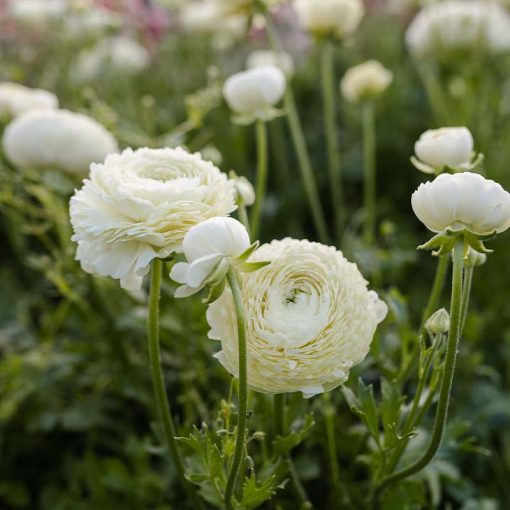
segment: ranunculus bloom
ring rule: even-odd
[[[423,133],[415,144],[415,153],[419,161],[431,167],[431,171],[427,173],[433,173],[435,169],[440,169],[446,166],[456,169],[469,168],[472,160],[474,144],[473,138],[469,130],[464,127],[449,127],[432,130],[429,130]]]
[[[178,262],[173,266],[170,276],[177,282],[183,284],[175,293],[175,297],[187,297],[197,292],[203,288],[205,281],[220,264],[224,263],[228,264],[228,258],[237,257],[246,251],[250,246],[250,240],[246,228],[237,220],[227,217],[215,217],[200,223],[191,228],[184,238],[183,249],[187,262]]]
[[[9,82],[0,83],[0,118],[6,118],[15,117],[31,110],[42,109],[54,109],[58,108],[59,101],[56,95],[45,90],[30,88],[20,84]]]
[[[423,8],[415,17],[409,27],[406,34],[406,43],[412,53],[418,57],[433,56],[439,58],[453,56],[458,52],[485,51],[491,53],[497,53],[510,50],[510,15],[499,3],[476,0],[471,1],[455,0],[449,0],[442,2],[433,3]]]
[[[393,73],[376,60],[370,60],[361,64],[352,67],[347,70],[341,81],[341,91],[345,99],[352,103],[358,103],[362,101],[374,99],[385,91],[391,83],[393,79]]]
[[[510,194],[494,181],[486,179],[478,174],[467,172],[452,174],[441,174],[432,181],[421,184],[412,196],[412,207],[417,217],[429,229],[434,232],[439,233],[448,228],[452,230],[467,230],[476,235],[486,235],[506,230],[510,225]]]
[[[35,169],[51,169],[60,170],[82,176],[86,174],[91,163],[103,160],[107,154],[117,152],[118,148],[116,140],[104,127],[88,116],[64,110],[34,110],[26,113],[14,119],[5,130],[2,142],[6,156],[12,163],[20,168]]]
[[[247,60],[247,67],[250,68],[273,66],[279,67],[289,79],[294,73],[294,62],[292,58],[288,53],[283,51],[277,52],[270,50],[259,50],[251,53]]]
[[[387,307],[374,293],[367,290],[367,284],[356,265],[348,261],[335,248],[303,240],[284,239],[263,245],[250,256],[250,261],[271,261],[269,265],[254,272],[241,274],[242,297],[245,310],[248,360],[248,385],[257,391],[273,393],[301,391],[306,397],[333,389],[347,380],[350,368],[362,361],[367,354],[378,323],[386,317]],[[228,287],[219,299],[208,306],[207,319],[210,326],[209,338],[221,341],[222,349],[216,357],[232,375],[238,375],[238,342],[234,304]]]
[[[49,23],[58,21],[65,13],[68,7],[66,0],[12,0],[8,5],[8,12],[13,19],[22,24],[32,26],[44,26]]]
[[[138,290],[153,258],[163,258],[176,251],[181,251],[184,237],[191,227],[209,218],[228,214],[235,209],[234,186],[220,170],[211,163],[203,160],[199,154],[191,154],[181,149],[152,149],[144,148],[134,151],[127,149],[120,154],[108,156],[103,164],[95,164],[91,166],[90,178],[84,181],[84,185],[71,199],[70,214],[75,234],[72,239],[78,243],[77,256],[84,270],[88,272],[119,279],[122,287],[132,290]]]
[[[275,66],[268,66],[264,67],[258,67],[232,75],[226,81],[223,88],[223,95],[227,103],[233,111],[243,117],[251,119],[266,119],[271,117],[274,111],[274,107],[282,98],[285,92],[286,84],[286,79],[282,70]]]
[[[72,68],[72,77],[79,81],[86,81],[94,79],[103,71],[113,71],[120,74],[131,75],[142,71],[150,64],[150,54],[140,43],[129,37],[121,36],[117,36],[103,39],[90,49],[82,51],[78,56]]]
[[[363,3],[359,0],[295,0],[293,4],[302,25],[312,33],[318,36],[331,35],[341,38],[348,36],[357,29],[364,14],[364,8]]]

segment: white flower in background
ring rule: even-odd
[[[54,109],[58,108],[59,102],[56,95],[45,90],[30,88],[20,84],[9,82],[0,83],[0,118],[8,118],[15,117],[30,110],[43,109]]]
[[[256,196],[255,191],[252,184],[246,177],[242,176],[238,176],[234,174],[231,178],[233,180],[237,194],[237,201],[241,200],[243,205],[248,206],[252,206],[255,202]]]
[[[393,73],[379,62],[375,60],[370,60],[352,67],[347,70],[341,81],[340,85],[342,94],[348,102],[355,103],[374,99],[384,92],[393,80]]]
[[[147,68],[150,62],[150,56],[148,51],[139,43],[130,37],[119,36],[102,39],[92,48],[87,50],[83,50],[78,56],[75,63],[72,68],[72,77],[81,82],[92,80],[98,76],[102,71],[112,71],[119,74],[132,75],[140,72]]]
[[[430,230],[437,233],[441,233],[447,229],[454,231],[466,230],[475,235],[482,236],[505,231],[510,225],[510,194],[494,181],[486,179],[478,174],[467,172],[452,174],[441,174],[432,181],[421,184],[412,196],[412,208],[417,217]]]
[[[277,52],[270,50],[259,50],[251,53],[247,60],[247,68],[255,68],[260,67],[275,66],[280,68],[288,78],[293,76],[295,68],[293,59],[288,53],[283,51]]]
[[[113,136],[100,124],[93,119],[85,115],[64,110],[34,110],[21,115],[15,119],[6,127],[2,141],[4,151],[8,159],[15,165],[20,168],[45,170],[50,169],[60,170],[82,176],[87,174],[90,164],[94,162],[102,161],[107,154],[118,151],[117,143]]]
[[[380,301],[375,293],[367,291],[367,284],[356,265],[348,261],[335,248],[303,240],[287,239],[263,245],[251,255],[250,261],[270,261],[271,263],[255,272],[240,275],[243,301],[247,320],[246,326],[248,361],[248,385],[256,391],[273,393],[301,391],[307,397],[333,389],[347,380],[350,368],[362,361],[367,354],[378,323],[383,320],[387,312],[387,306]],[[236,377],[238,369],[238,347],[235,309],[230,289],[227,288],[219,299],[208,306],[207,319],[210,326],[209,338],[221,341],[222,349],[216,356],[227,370]]]
[[[203,160],[199,154],[191,154],[181,149],[152,149],[144,148],[134,151],[126,148],[121,154],[108,156],[104,163],[91,165],[90,177],[84,181],[84,186],[72,196],[70,208],[71,221],[75,234],[72,239],[78,243],[77,258],[86,272],[119,279],[122,287],[135,291],[141,287],[143,276],[148,273],[151,259],[168,257],[172,252],[181,251],[184,237],[191,227],[211,217],[227,215],[235,209],[234,186],[220,170],[211,163]]]
[[[468,170],[473,168],[474,141],[471,132],[465,127],[447,127],[433,130],[428,130],[423,133],[415,144],[415,150],[416,158],[412,158],[412,162],[419,170],[430,174],[439,173],[445,166],[457,170]]]
[[[239,14],[225,14],[219,5],[213,0],[206,0],[201,2],[197,1],[190,1],[182,6],[179,12],[180,23],[185,31],[195,35],[200,34],[212,37],[212,46],[218,51],[229,48],[246,35],[248,22],[246,16]]]
[[[96,37],[104,34],[109,30],[120,27],[122,20],[121,16],[117,13],[111,10],[93,4],[91,5],[85,5],[82,7],[78,7],[64,17],[65,28],[69,35],[75,38],[80,37]]]
[[[259,67],[237,73],[229,77],[225,82],[223,88],[223,95],[228,105],[240,118],[244,119],[248,122],[256,119],[265,120],[271,119],[275,114],[275,110],[274,106],[282,99],[286,88],[286,80],[285,75],[279,67],[273,66]]]
[[[66,0],[10,0],[7,5],[7,12],[14,20],[23,25],[36,26],[45,26],[50,23],[59,21],[66,11],[68,7]]]
[[[170,277],[177,282],[183,284],[176,291],[175,296],[179,298],[187,297],[200,291],[215,272],[219,273],[220,277],[224,277],[229,268],[229,260],[243,254],[250,246],[250,240],[246,228],[237,220],[227,217],[215,217],[193,226],[184,237],[183,252],[188,262],[177,262],[171,270]]]
[[[428,56],[441,57],[447,57],[460,51],[477,51],[481,49],[491,53],[497,53],[510,50],[510,14],[497,2],[478,0],[469,1],[457,0],[448,0],[443,2],[433,3],[423,8],[412,21],[406,33],[406,43],[412,53],[419,58]]]
[[[208,144],[200,150],[201,156],[202,154],[203,159],[210,161],[217,166],[221,165],[223,161],[223,157],[221,153],[216,146],[212,145],[213,144]]]
[[[364,8],[362,0],[294,0],[293,5],[298,16],[300,23],[309,31],[315,35],[320,37],[328,35],[332,35],[339,38],[344,38],[352,34],[358,27],[364,14]]]

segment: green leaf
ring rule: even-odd
[[[251,473],[250,477],[247,477],[243,485],[243,495],[240,507],[247,510],[256,508],[276,494],[276,487],[278,487],[275,476],[270,477],[262,483],[258,483],[254,474],[255,473]]]
[[[381,409],[381,415],[384,432],[384,443],[387,448],[394,447],[398,441],[398,437],[396,434],[397,424],[399,423],[401,406],[403,402],[403,396],[396,385],[383,378],[381,389],[382,394]]]
[[[362,418],[370,433],[379,445],[380,444],[379,431],[379,423],[378,412],[373,392],[373,385],[365,385],[361,377],[358,381],[358,396],[363,414]]]
[[[289,434],[285,436],[278,436],[273,442],[275,454],[278,456],[284,456],[301,443],[310,433],[315,424],[314,418],[312,413],[308,413],[305,417],[303,424],[299,430],[293,431]]]

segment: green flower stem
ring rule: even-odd
[[[239,220],[245,227],[247,231],[251,238],[250,220],[249,222],[249,220],[246,208],[246,206],[242,200],[241,198],[238,203],[238,207],[237,211]]]
[[[256,199],[252,209],[251,222],[251,234],[254,239],[258,239],[258,233],[260,222],[262,204],[263,204],[266,191],[267,183],[268,160],[267,139],[267,130],[266,123],[261,120],[256,120],[256,127],[257,161],[256,192]]]
[[[180,481],[184,489],[195,498],[197,498],[185,477],[183,460],[179,450],[176,438],[176,431],[171,412],[170,404],[167,398],[163,373],[160,361],[161,356],[160,351],[159,328],[159,306],[163,264],[161,259],[154,259],[151,264],[150,279],[149,312],[147,328],[149,357],[156,404],[166,440],[167,446],[175,466]]]
[[[330,238],[315,179],[314,174],[306,144],[304,133],[296,106],[291,84],[288,82],[284,98],[284,104],[287,120],[297,157],[302,178],[309,203],[312,213],[314,223],[321,242],[325,244],[330,244]],[[270,44],[273,50],[277,52],[282,52],[281,44],[278,39],[270,13],[264,7],[263,12],[265,17],[267,32]]]
[[[422,457],[410,465],[384,478],[376,489],[376,494],[380,494],[385,488],[394,483],[417,473],[427,466],[434,457],[440,446],[446,425],[451,391],[454,376],[462,316],[463,288],[464,239],[458,239],[453,250],[453,270],[450,311],[450,326],[443,372],[440,388],[435,420],[430,443]]]
[[[305,489],[302,484],[289,452],[285,457],[289,473],[291,483],[295,493],[299,498],[301,502],[301,508],[311,509],[312,506]],[[286,428],[285,417],[285,393],[278,394],[274,394],[273,399],[274,437],[285,435]]]
[[[445,99],[441,83],[439,79],[437,67],[431,64],[418,64],[418,73],[423,83],[432,112],[438,125],[439,126],[450,125],[448,108],[445,102]]]
[[[465,267],[464,272],[463,300],[462,311],[461,328],[461,332],[465,331],[464,330],[468,310],[469,306],[469,300],[471,292],[472,282],[473,277],[474,267]]]
[[[362,106],[363,145],[364,165],[364,206],[365,210],[363,235],[364,241],[368,244],[372,244],[375,239],[376,217],[376,171],[375,152],[376,148],[375,143],[375,114],[373,102],[367,101]]]
[[[336,95],[335,87],[336,85],[334,65],[335,61],[335,48],[334,43],[328,39],[322,42],[321,53],[321,60],[320,64],[321,70],[322,95],[323,103],[323,115],[325,126],[329,166],[329,175],[332,201],[335,218],[336,231],[338,240],[341,240],[344,219],[344,215],[343,206],[344,206],[340,151],[338,137],[338,129],[336,120],[337,108],[335,99]]]
[[[233,462],[228,477],[225,492],[225,505],[228,510],[232,509],[232,498],[238,476],[245,452],[246,427],[247,417],[247,398],[248,394],[247,381],[247,352],[245,326],[245,316],[240,285],[236,274],[232,268],[227,274],[227,278],[232,294],[236,311],[238,335],[238,345],[239,359],[238,376],[239,380],[238,401],[238,418],[236,430],[236,441]]]

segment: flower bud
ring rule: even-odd
[[[282,98],[285,92],[286,84],[286,79],[284,73],[279,67],[273,66],[268,66],[264,67],[258,67],[232,75],[226,81],[223,88],[223,95],[230,108],[242,118],[246,121],[258,120],[268,120],[274,116],[274,107]]]
[[[481,253],[471,248],[470,248],[468,253],[464,261],[464,265],[467,267],[477,267],[482,265],[486,262],[487,254]]]
[[[250,206],[254,204],[256,196],[255,191],[251,183],[248,179],[243,176],[238,176],[233,172],[231,172],[230,177],[234,184],[236,190],[237,196],[236,202],[242,202],[242,204],[246,206]]]
[[[338,38],[343,38],[349,35],[357,29],[364,13],[364,8],[363,3],[359,0],[296,0],[293,4],[301,24],[314,35],[317,37],[322,37],[332,35]]]
[[[260,67],[275,66],[281,69],[288,78],[294,74],[294,62],[292,58],[288,53],[283,51],[277,52],[269,50],[258,50],[260,51],[255,51],[250,54],[247,60],[247,67],[251,69]]]
[[[471,162],[473,155],[473,148],[474,144],[472,135],[468,129],[464,127],[449,127],[433,130],[429,130],[423,133],[415,144],[415,152],[418,162],[417,168],[426,173],[438,173],[446,166],[454,169],[467,170],[471,168]]]
[[[185,236],[183,242],[183,249],[187,262],[179,262],[174,265],[169,276],[183,285],[176,290],[175,297],[186,297],[196,293],[207,284],[207,280],[214,276],[220,281],[229,269],[228,258],[237,257],[244,253],[250,246],[249,236],[244,226],[238,221],[229,217],[215,217],[198,224],[191,228]]]
[[[450,330],[450,317],[448,312],[443,308],[439,309],[433,314],[432,314],[426,322],[425,325],[426,330],[432,335],[436,335],[446,333]]]
[[[375,60],[370,60],[361,64],[352,67],[348,69],[341,81],[340,87],[342,94],[347,101],[353,103],[357,103],[368,100],[374,99],[384,92],[391,83],[393,79],[393,75],[391,71],[387,69],[379,62]]]
[[[467,172],[453,174],[441,174],[432,181],[421,184],[413,194],[411,200],[413,210],[420,221],[433,232],[442,233],[447,229],[460,232],[464,230],[476,236],[485,236],[506,231],[510,226],[510,194],[494,181],[486,179],[478,174]]]

